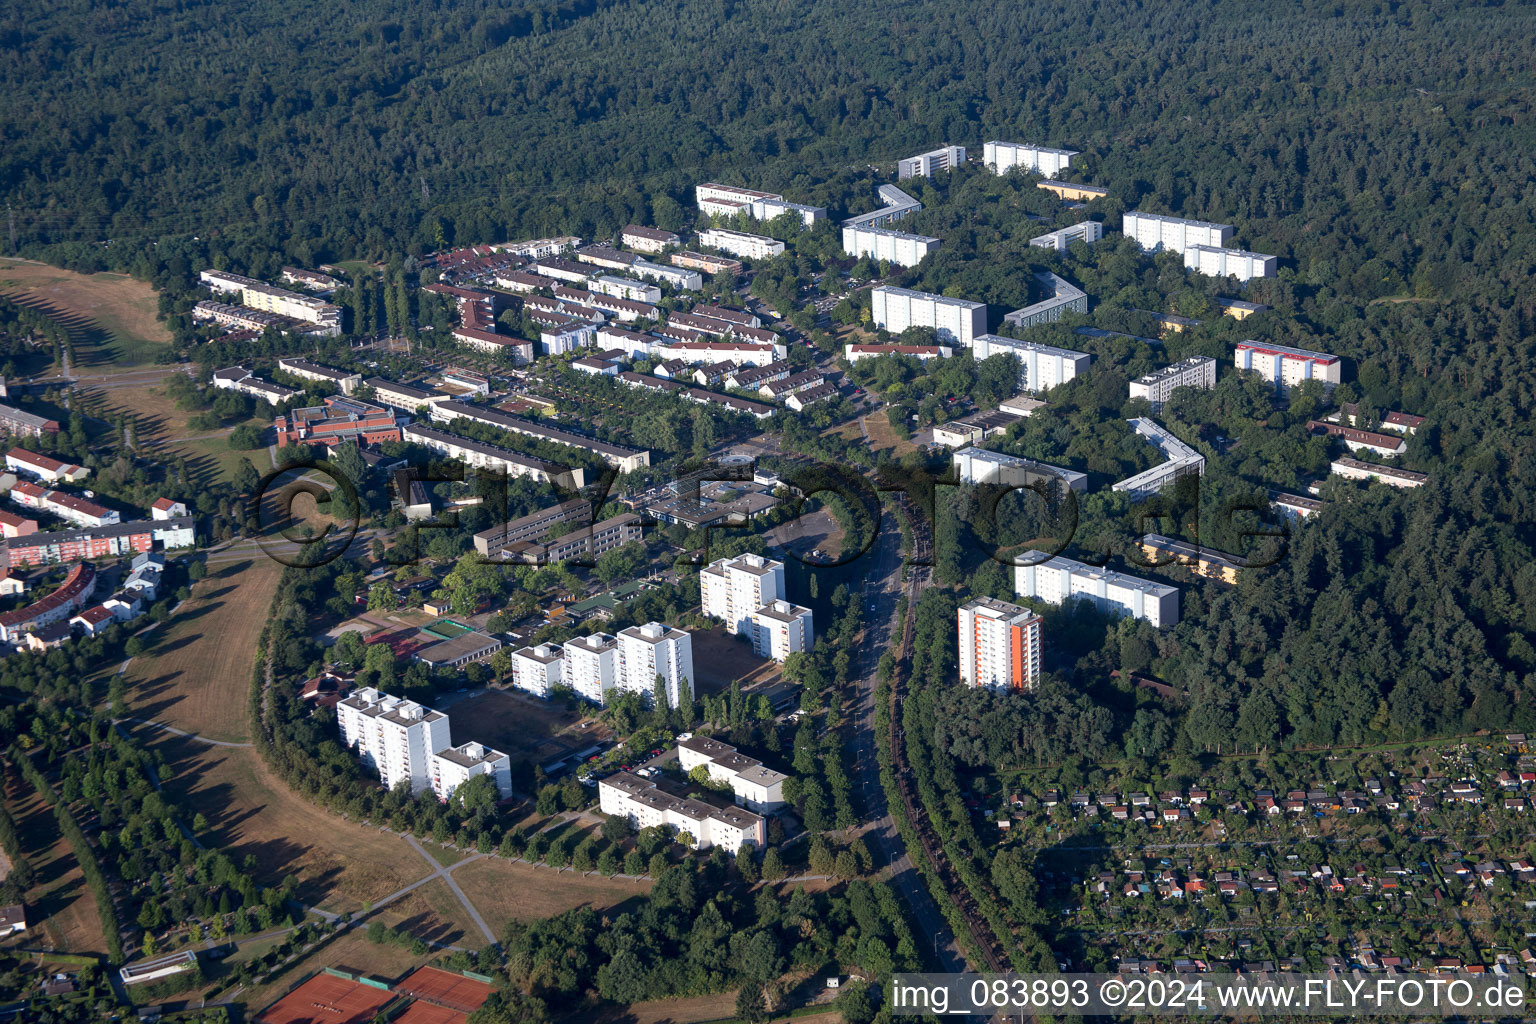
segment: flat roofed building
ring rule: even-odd
[[[658,622],[651,622],[644,625],[629,627],[618,634],[620,657],[619,689],[649,697],[654,696],[659,675],[669,707],[679,708],[683,699],[692,700],[694,675],[690,634]]]
[[[524,477],[572,490],[579,490],[584,484],[584,472],[581,468],[562,465],[418,424],[402,427],[402,439],[444,454],[474,467],[505,473],[510,478]]]
[[[894,185],[886,184],[877,187],[877,195],[882,205],[878,209],[845,219],[842,223],[842,227],[870,228],[888,225],[922,209],[921,203]]]
[[[1263,304],[1233,299],[1216,298],[1211,301],[1224,314],[1240,321],[1261,312],[1267,311],[1269,307]]]
[[[924,257],[938,248],[940,240],[936,238],[873,227],[856,227],[844,226],[842,230],[842,242],[845,252],[854,257],[868,256],[872,259],[904,267],[916,266]]]
[[[1080,241],[1090,245],[1102,239],[1103,235],[1102,224],[1096,221],[1086,220],[1076,224],[1050,232],[1030,239],[1030,246],[1059,252],[1066,252],[1073,241]]]
[[[1326,503],[1314,498],[1273,490],[1268,492],[1271,507],[1289,520],[1297,521],[1306,519],[1322,511]]]
[[[495,557],[515,545],[525,542],[543,540],[554,526],[573,522],[583,525],[590,523],[592,512],[590,503],[583,498],[575,498],[535,512],[475,534],[473,540],[476,551],[484,557]]]
[[[711,781],[731,786],[737,803],[759,813],[770,813],[786,805],[781,788],[788,775],[767,768],[759,761],[741,754],[736,747],[709,737],[690,735],[678,739],[677,748],[679,765],[686,774],[701,766],[707,769]]]
[[[380,404],[410,412],[414,412],[419,408],[439,402],[451,401],[454,396],[394,382],[378,376],[367,378],[363,383],[372,390],[374,400]]]
[[[1022,417],[999,409],[980,412],[936,425],[933,429],[934,442],[954,449],[970,444],[977,444],[989,437],[1005,433],[1010,426]]]
[[[635,277],[658,281],[672,288],[683,291],[698,291],[702,289],[702,277],[698,270],[686,267],[678,262],[673,265],[665,265],[639,260],[630,266],[629,273]]]
[[[386,789],[392,789],[402,782],[408,782],[413,796],[431,788],[430,754],[451,745],[448,716],[413,701],[395,697],[371,687],[362,687],[336,705],[338,728],[344,745],[357,752],[365,764],[377,770]]]
[[[974,359],[980,361],[997,354],[1013,354],[1020,362],[1020,390],[1038,393],[1067,382],[1087,371],[1091,363],[1091,356],[1086,353],[1040,343],[991,334],[982,334],[975,338],[972,346]]]
[[[1090,201],[1108,196],[1108,189],[1089,185],[1048,179],[1037,183],[1037,187],[1054,193],[1064,200],[1081,201]]]
[[[1342,360],[1337,355],[1251,340],[1238,343],[1234,351],[1234,365],[1238,370],[1255,372],[1273,385],[1278,393],[1285,393],[1309,380],[1319,380],[1328,393],[1341,381]]]
[[[542,543],[525,542],[513,545],[502,553],[500,560],[537,565],[546,565],[578,559],[581,564],[593,564],[597,557],[625,544],[642,540],[643,524],[641,517],[632,513],[622,513],[588,526],[580,526],[570,532]]]
[[[810,651],[814,642],[813,620],[811,609],[782,600],[775,600],[754,611],[751,615],[753,648],[757,656],[783,663],[790,654]]]
[[[595,633],[588,636],[574,638],[564,644],[562,673],[565,683],[581,697],[600,706],[606,706],[609,693],[619,686],[619,651],[617,637],[603,633]]]
[[[1427,474],[1407,470],[1392,466],[1380,465],[1349,458],[1341,458],[1333,461],[1330,466],[1331,473],[1348,479],[1361,480],[1376,480],[1391,486],[1406,489],[1417,488],[1427,483],[1429,478]]]
[[[518,648],[511,653],[511,668],[512,684],[515,688],[543,699],[550,697],[550,690],[562,683],[563,651],[559,645],[542,644],[535,646]]]
[[[864,359],[892,355],[911,357],[923,362],[936,358],[947,358],[953,355],[953,347],[933,345],[863,344],[850,343],[844,346],[844,358],[850,365]]]
[[[1019,691],[1032,690],[1037,686],[1041,670],[1041,617],[1020,606],[984,597],[967,602],[958,609],[959,672],[962,683],[974,687]]]
[[[1014,572],[1015,592],[1021,597],[1032,597],[1057,606],[1073,598],[1086,600],[1101,610],[1117,615],[1127,615],[1147,622],[1155,628],[1175,625],[1179,620],[1179,590],[1171,585],[1085,564],[1058,555],[1040,563],[1015,565]]]
[[[743,808],[722,809],[664,791],[653,781],[622,771],[601,780],[598,785],[600,809],[603,813],[622,817],[637,829],[667,825],[679,832],[689,832],[695,847],[703,849],[718,846],[734,856],[743,846],[763,847],[766,843],[766,827],[762,817]]]
[[[757,260],[770,259],[785,252],[785,244],[771,237],[719,228],[709,228],[699,233],[700,245],[721,250],[743,258]]]
[[[1086,493],[1088,479],[1086,474],[1002,453],[973,447],[961,449],[951,457],[962,484],[1004,486],[1014,488],[1048,486],[1063,486],[1078,493]]]
[[[351,395],[362,382],[362,375],[356,372],[341,370],[315,363],[300,357],[286,357],[279,360],[279,369],[301,379],[316,381],[336,386],[345,395]]]
[[[658,286],[646,282],[610,275],[601,275],[592,281],[592,291],[636,302],[655,303],[661,300],[662,292]]]
[[[1070,167],[1071,159],[1079,154],[1075,151],[1028,144],[997,141],[984,142],[984,163],[993,173],[1004,174],[1013,169],[1039,173],[1048,177],[1058,174]]]
[[[490,777],[499,798],[506,799],[512,795],[509,755],[477,742],[470,741],[455,747],[449,747],[430,754],[431,788],[440,800],[446,802],[460,785],[477,776],[484,775]]]
[[[934,328],[940,344],[952,344],[969,347],[975,337],[986,332],[987,322],[986,304],[929,293],[881,285],[872,290],[872,319],[875,326],[897,335],[911,327]]]
[[[1242,559],[1207,547],[1196,545],[1155,534],[1149,534],[1143,537],[1141,546],[1144,555],[1155,565],[1177,563],[1185,566],[1198,575],[1235,585],[1238,581],[1240,569],[1249,567]]]
[[[1187,269],[1218,278],[1231,277],[1243,282],[1258,278],[1273,277],[1277,274],[1278,260],[1276,256],[1205,245],[1191,245],[1184,250],[1184,261]]]
[[[1137,498],[1157,493],[1182,477],[1193,475],[1203,475],[1205,460],[1203,455],[1149,418],[1141,417],[1127,421],[1136,431],[1165,457],[1161,464],[1113,484],[1111,490],[1126,492]]]
[[[658,253],[670,246],[680,244],[682,239],[677,233],[661,229],[636,225],[628,225],[621,230],[620,243],[641,252]]]
[[[723,273],[740,274],[744,269],[743,264],[738,260],[715,255],[689,251],[671,254],[670,259],[676,266],[713,275]]]
[[[469,664],[486,660],[503,647],[502,640],[477,631],[471,631],[431,645],[413,653],[415,659],[431,668],[446,668],[461,669]]]
[[[1123,214],[1122,229],[1145,253],[1166,250],[1183,254],[1193,245],[1225,247],[1233,234],[1233,225],[1153,214],[1140,211],[1132,211]]]
[[[1155,411],[1165,403],[1176,388],[1191,387],[1206,389],[1214,388],[1216,381],[1216,360],[1209,357],[1195,356],[1151,372],[1130,382],[1128,386],[1129,397],[1147,399]]]
[[[703,615],[724,622],[727,633],[752,635],[752,615],[758,609],[785,597],[785,564],[750,552],[728,559],[716,559],[700,572],[701,608]]]
[[[941,171],[951,171],[962,165],[966,158],[966,149],[962,146],[947,145],[916,156],[899,160],[897,164],[898,179],[905,179],[915,177],[930,177]]]
[[[1088,310],[1087,294],[1058,275],[1050,272],[1036,273],[1035,278],[1046,292],[1047,298],[1004,315],[1004,322],[1018,328],[1027,328],[1057,321],[1067,312],[1086,314]]]

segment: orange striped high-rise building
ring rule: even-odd
[[[969,686],[1008,690],[1033,690],[1037,684],[1041,670],[1041,617],[1026,608],[984,596],[969,602],[958,609],[958,649],[961,680]]]

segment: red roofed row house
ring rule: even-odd
[[[46,489],[30,482],[22,481],[13,486],[10,492],[12,500],[23,506],[49,512],[77,525],[91,527],[120,523],[120,514],[85,499],[58,490]]]
[[[0,615],[0,639],[14,642],[24,633],[52,623],[67,619],[88,602],[94,590],[96,577],[95,567],[86,561],[73,567],[62,585],[47,596],[28,606]]]
[[[6,458],[6,468],[13,472],[24,473],[48,483],[77,482],[89,475],[90,469],[67,463],[17,446],[8,452]]]

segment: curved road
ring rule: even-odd
[[[880,778],[876,737],[876,670],[880,657],[898,641],[896,609],[901,592],[900,532],[892,514],[882,509],[879,539],[870,552],[875,559],[864,592],[858,597],[866,602],[867,627],[860,651],[859,699],[856,708],[856,727],[849,742],[854,774],[872,823],[868,834],[891,866],[890,882],[907,902],[920,931],[932,940],[932,950],[924,950],[925,959],[931,952],[935,970],[960,973],[969,969],[952,933],[909,855],[890,815]]]

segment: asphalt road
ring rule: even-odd
[[[880,779],[876,738],[876,671],[880,656],[899,640],[896,608],[900,593],[900,532],[890,512],[882,512],[879,540],[871,552],[875,559],[868,582],[859,599],[864,600],[869,621],[860,651],[859,699],[856,709],[856,726],[850,745],[854,774],[872,823],[868,836],[891,866],[891,883],[911,907],[924,957],[936,961],[932,969],[945,972],[963,972],[969,968],[942,914],[911,860],[890,815]]]

